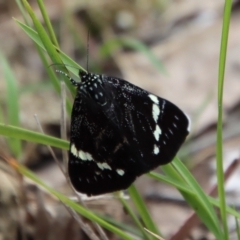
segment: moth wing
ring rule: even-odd
[[[166,100],[144,90],[122,79],[108,77],[110,82],[111,82],[112,92],[118,92],[115,98],[116,102],[121,103],[122,113],[123,117],[122,128],[127,139],[130,145],[138,151],[139,164],[137,168],[139,169],[139,175],[149,171],[157,167],[157,166],[169,163],[174,157],[185,140],[189,132],[189,127],[190,123],[188,117],[175,105],[167,100]]]
[[[96,99],[90,98],[80,92],[75,99],[72,113],[71,128],[71,133],[68,170],[71,181],[74,187],[77,191],[91,195],[96,195],[119,190],[127,188],[138,176],[151,170],[160,165],[170,162],[177,152],[187,136],[189,122],[187,117],[180,109],[170,102],[146,91],[122,79],[103,76],[102,79],[104,87],[95,89],[96,92],[91,92],[92,96],[96,96],[100,90],[104,97],[106,97],[105,101],[99,103]]]

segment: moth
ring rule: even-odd
[[[89,196],[102,194],[116,191],[126,189],[132,184],[137,177],[152,170],[160,165],[167,164],[173,159],[189,132],[189,119],[179,108],[172,103],[126,81],[119,78],[85,72],[80,69],[79,74],[82,81],[78,82],[69,77],[72,84],[76,87],[77,93],[73,105],[71,118],[70,141],[68,168],[69,177],[75,190]]]

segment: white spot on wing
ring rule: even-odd
[[[91,154],[83,151],[81,149],[78,153],[79,158],[84,161],[88,161],[86,160],[91,161],[93,160],[93,159]]]
[[[87,161],[92,161],[93,159],[91,154],[87,152],[81,151],[83,150],[78,151],[75,146],[76,145],[72,144],[70,150],[71,153],[76,157],[81,160],[85,161],[89,160]]]
[[[125,173],[125,171],[121,169],[116,169],[116,172],[121,176],[123,176]]]
[[[154,103],[159,104],[159,100],[158,100],[157,96],[150,94],[148,95],[149,97]]]
[[[152,110],[152,114],[155,122],[157,122],[160,112],[160,109],[158,105],[157,104],[153,104]]]
[[[160,125],[156,125],[156,127],[154,133],[153,133],[156,140],[158,141],[159,140],[159,136],[160,136],[162,132],[159,126]]]
[[[78,152],[74,144],[72,144],[70,150],[70,151],[74,156],[78,157],[77,151]]]
[[[107,169],[112,170],[112,169],[106,162],[100,163],[98,162],[97,164],[100,169],[102,170]]]
[[[154,145],[154,154],[157,155],[160,151],[158,147],[159,146]]]
[[[186,114],[184,115],[187,117],[188,121],[188,129],[187,127],[188,132],[190,132],[191,126],[191,122],[190,117]]]
[[[104,106],[108,103],[106,102],[102,104],[100,105],[103,106]]]

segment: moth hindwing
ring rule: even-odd
[[[160,165],[167,164],[173,159],[189,132],[189,121],[187,117],[177,106],[166,100],[144,90],[124,80],[118,78],[79,71],[79,75],[83,82],[76,83],[72,78],[71,81],[77,88],[77,94],[73,106],[71,120],[69,157],[68,168],[69,176],[72,184],[75,190],[90,196],[111,192],[128,188],[131,183],[139,176],[155,168]]]

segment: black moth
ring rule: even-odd
[[[90,195],[98,195],[128,188],[133,181],[139,176],[150,171],[160,165],[167,164],[173,159],[189,132],[189,121],[187,117],[177,106],[166,100],[144,90],[124,80],[114,77],[89,73],[80,70],[79,73],[82,82],[77,82],[71,78],[70,79],[73,85],[77,87],[77,94],[74,102],[71,119],[70,142],[68,169],[70,179],[72,184],[76,191]]]

